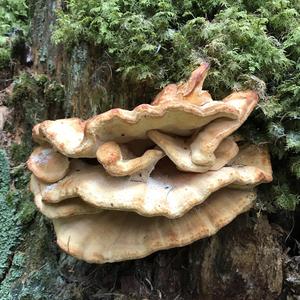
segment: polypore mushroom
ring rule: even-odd
[[[272,174],[272,170],[270,158],[267,147],[254,145],[244,144],[246,145],[241,146],[238,154],[230,164],[230,165],[235,166],[241,166],[241,170],[243,166],[255,166],[259,168],[261,172],[260,175],[263,181],[261,182],[267,183],[273,180]],[[243,182],[248,181],[248,187],[251,186],[249,178],[247,173],[240,172],[241,179],[237,180],[237,185],[233,184],[233,186],[238,187]],[[255,185],[253,182],[252,186]],[[248,177],[248,179],[245,178]]]
[[[34,201],[39,211],[47,217],[51,219],[59,218],[64,217],[69,217],[74,215],[89,214],[99,213],[103,210],[99,208],[86,203],[79,198],[74,198],[68,199],[58,204],[50,204],[43,201],[42,196],[42,192],[45,188],[45,184],[40,181],[32,174],[30,184],[30,189],[34,196]]]
[[[234,120],[229,120],[225,118],[218,119],[213,121],[200,131],[198,135],[195,139],[191,144],[191,150],[192,160],[195,164],[200,165],[212,165],[216,158],[214,152],[217,148],[223,139],[231,134],[241,126],[255,107],[258,101],[258,97],[256,93],[252,91],[246,91],[242,92],[236,92],[222,100],[239,110],[239,115],[238,119]]]
[[[48,143],[52,145],[59,151],[63,154],[68,157],[77,157],[76,153],[80,153],[79,156],[82,157],[93,158],[97,156],[95,154],[101,142],[91,136],[86,137],[86,125],[87,121],[83,121],[78,118],[71,118],[69,119],[64,119],[52,121],[48,120],[34,126],[32,136],[34,141],[40,144]]]
[[[273,180],[269,155],[265,146],[243,145],[238,147],[231,135],[246,119],[258,101],[256,93],[251,91],[236,92],[221,101],[213,101],[208,92],[201,90],[209,66],[205,64],[194,71],[186,83],[168,85],[155,99],[151,105],[143,104],[130,111],[119,109],[114,109],[84,121],[77,118],[42,122],[33,128],[33,139],[42,146],[34,151],[28,162],[28,166],[34,174],[31,179],[31,189],[34,194],[34,201],[41,212],[53,220],[58,243],[67,253],[89,262],[104,263],[143,257],[158,250],[182,246],[215,233],[238,215],[251,207],[255,198],[253,186]],[[72,158],[69,166],[68,157]]]
[[[33,137],[36,142],[46,141],[51,144],[62,153],[69,157],[96,157],[96,152],[99,146],[104,142],[112,140],[123,143],[134,140],[147,138],[146,132],[152,129],[159,129],[165,132],[175,132],[180,135],[188,136],[195,130],[204,126],[213,120],[222,117],[232,119],[238,118],[239,112],[236,108],[229,104],[219,101],[213,101],[204,105],[198,106],[185,102],[168,102],[161,105],[155,106],[143,104],[130,111],[119,109],[114,109],[94,117],[86,121],[82,121],[77,118],[67,119],[52,121],[44,121],[35,128]]]
[[[224,167],[215,171],[209,171],[205,173],[184,173],[176,170],[172,164],[166,160],[161,162],[153,172],[146,182],[143,180],[134,180],[130,177],[115,177],[109,176],[101,166],[92,166],[79,162],[73,161],[71,171],[65,178],[54,184],[46,186],[42,192],[42,196],[45,202],[52,203],[57,203],[66,199],[79,197],[86,202],[103,209],[130,211],[146,216],[164,216],[170,218],[176,218],[181,216],[193,207],[205,201],[208,196],[214,192],[226,186],[233,184],[238,187],[249,186],[254,186],[263,182],[268,182],[273,179],[271,174],[266,174],[265,170],[259,169],[263,166],[254,164],[263,161],[267,164],[271,163],[265,156],[265,151],[256,151],[255,155],[259,155],[264,156],[260,159],[254,159],[252,165],[240,166],[242,162],[242,154],[240,157],[238,166],[234,166],[228,167]]]
[[[169,84],[157,95],[151,105],[159,105],[165,102],[176,101],[185,101],[197,105],[202,105],[209,102],[213,101],[210,94],[206,91],[202,91],[203,84],[208,72],[209,68],[209,64],[205,63],[193,71],[189,79],[186,83],[176,84]]]
[[[125,176],[140,173],[147,172],[143,177],[147,177],[151,172],[154,168],[155,164],[165,155],[161,150],[157,149],[151,149],[146,151],[143,155],[139,157],[135,157],[125,145],[119,145],[115,142],[111,141],[103,144],[99,147],[96,153],[98,161],[100,162],[108,173],[113,176]]]
[[[65,176],[68,171],[69,165],[69,159],[61,154],[55,151],[53,148],[46,145],[47,146],[41,146],[36,148],[30,156],[27,162],[27,166],[30,171],[38,178],[43,181],[47,183],[52,183],[57,181],[61,179]]]
[[[100,214],[84,215],[57,219],[53,220],[54,226],[57,236],[57,243],[66,252],[78,258],[91,263],[98,263],[113,262],[144,257],[156,251],[176,247],[180,247],[214,234],[220,229],[232,221],[238,215],[246,211],[252,206],[255,199],[255,193],[248,191],[224,189],[215,193],[201,205],[197,206],[180,218],[173,220],[162,217],[147,218],[134,213],[129,213],[118,211],[105,211]]]
[[[179,137],[174,137],[160,132],[156,130],[152,130],[148,132],[149,138],[159,146],[174,163],[178,169],[183,171],[203,173],[209,170],[217,170],[223,167],[235,157],[239,151],[238,147],[233,138],[227,138],[222,141],[217,149],[216,148],[215,154],[216,158],[212,165],[197,165],[192,161],[191,144],[193,140],[189,139],[189,140]]]
[[[131,111],[120,109],[113,109],[104,113],[83,121],[78,118],[65,119],[53,121],[45,121],[37,125],[33,129],[33,139],[38,143],[42,144],[46,142],[51,144],[56,149],[66,156],[75,158],[86,157],[92,158],[96,157],[96,152],[99,146],[106,142],[113,141],[119,143],[124,143],[139,139],[147,139],[147,132],[154,129],[167,133],[175,133],[181,136],[188,136],[192,134],[215,119],[222,118],[232,120],[240,118],[241,112],[240,107],[231,101],[212,101],[211,97],[208,92],[202,90],[202,85],[207,73],[208,68],[208,64],[203,64],[196,70],[192,74],[189,80],[185,83],[167,86],[155,99],[151,105],[145,104],[140,105]]]

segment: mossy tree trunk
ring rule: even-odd
[[[30,212],[25,215],[25,221],[18,226],[19,231],[12,237],[10,229],[2,225],[1,240],[13,238],[13,245],[8,245],[9,249],[3,250],[1,260],[5,261],[0,279],[0,299],[154,299],[276,299],[280,296],[283,300],[289,291],[285,280],[287,276],[284,270],[286,262],[282,231],[279,226],[270,224],[268,217],[252,212],[241,216],[214,236],[185,247],[156,253],[144,259],[119,263],[100,265],[92,265],[77,260],[63,253],[56,245],[52,227],[50,223],[30,206]],[[77,115],[83,118],[113,107],[133,108],[140,101],[149,101],[155,92],[148,86],[133,87],[122,82],[119,76],[112,69],[114,62],[101,49],[84,44],[76,47],[71,51],[65,51],[62,46],[55,46],[51,41],[51,31],[55,22],[55,10],[57,6],[62,5],[61,1],[49,0],[37,0],[30,3],[31,19],[31,40],[34,64],[30,72],[44,74],[64,87],[63,103],[59,102],[58,109],[54,110],[44,103],[41,109],[47,110],[41,117],[53,118],[62,115],[66,116]],[[43,97],[39,100],[46,102],[53,98],[43,92]],[[4,201],[0,193],[0,202]],[[3,222],[7,222],[3,214]]]

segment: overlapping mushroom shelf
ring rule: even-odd
[[[33,172],[30,185],[37,207],[44,215],[53,220],[59,246],[71,255],[89,262],[101,263],[125,260],[143,257],[159,250],[186,245],[196,240],[212,235],[239,215],[252,207],[256,197],[254,187],[259,184],[272,181],[272,171],[269,156],[266,147],[238,143],[240,137],[232,135],[247,118],[258,102],[257,94],[252,91],[235,92],[221,101],[213,101],[209,93],[201,89],[208,70],[208,64],[203,64],[193,72],[189,80],[185,83],[168,85],[157,96],[151,105],[143,104],[130,111],[119,109],[114,109],[85,121],[75,118],[52,121],[44,121],[33,128],[33,138],[40,146],[34,150],[27,163],[28,167]]]

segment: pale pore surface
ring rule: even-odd
[[[195,172],[202,173],[206,172],[210,170],[218,170],[224,166],[234,158],[237,154],[239,150],[237,145],[232,138],[226,138],[222,141],[214,153],[216,158],[212,165],[198,165],[194,164],[191,157],[192,155],[190,146],[192,142],[191,139],[185,139],[177,136],[175,137],[162,133],[156,130],[152,130],[147,133],[150,139],[158,145],[175,164],[179,170],[190,172]]]
[[[57,242],[60,247],[69,254],[83,260],[92,263],[100,263],[120,261],[141,258],[159,250],[184,246],[200,239],[213,235],[220,229],[229,223],[238,215],[250,209],[255,199],[255,193],[250,191],[223,189],[213,194],[202,204],[194,208],[182,217],[173,220],[161,217],[146,218],[133,213],[120,212],[114,211],[105,211],[100,214],[76,216],[54,220],[54,225],[57,236]]]
[[[27,166],[30,171],[38,178],[43,181],[48,183],[52,183],[57,181],[61,179],[67,174],[69,166],[69,159],[61,154],[55,151],[52,147],[48,145],[44,145],[36,148],[32,153],[29,158],[27,162]]]
[[[144,152],[141,156],[137,157],[130,151],[126,145],[120,145],[115,142],[111,141],[103,144],[98,149],[96,153],[98,160],[109,174],[113,176],[123,176],[132,175],[139,172],[146,172],[146,178],[154,168],[156,164],[161,158],[165,156],[164,152],[158,149],[151,149]]]
[[[54,184],[45,186],[42,192],[43,200],[49,203],[57,203],[65,199],[80,197],[80,198],[89,203],[104,209],[129,211],[133,211],[144,216],[164,216],[170,218],[176,218],[181,216],[193,207],[205,201],[209,195],[218,190],[229,185],[247,188],[272,180],[272,175],[260,169],[261,165],[254,165],[257,163],[261,164],[263,160],[267,165],[270,161],[264,158],[252,160],[253,165],[239,166],[243,161],[240,155],[239,165],[230,167],[224,167],[216,171],[210,171],[201,174],[195,173],[185,173],[178,171],[170,161],[166,160],[162,160],[146,182],[136,177],[110,177],[101,166],[95,166],[87,165],[79,161],[75,160],[70,174],[60,181]],[[266,152],[254,151],[253,155],[259,155],[264,156]]]
[[[69,217],[75,215],[90,214],[99,213],[103,211],[98,207],[93,206],[83,201],[79,198],[71,198],[59,203],[55,204],[50,204],[42,200],[41,192],[46,186],[33,175],[32,174],[30,184],[30,189],[34,196],[34,200],[35,204],[41,213],[47,217],[51,219],[59,218],[64,217]]]
[[[258,101],[258,97],[256,93],[252,91],[245,91],[241,92],[235,92],[230,95],[223,100],[225,103],[229,104],[239,110],[239,115],[238,119],[234,120],[230,120],[225,118],[221,118],[214,121],[209,124],[202,129],[191,145],[192,156],[192,160],[195,164],[200,165],[212,165],[216,158],[214,153],[217,148],[223,139],[227,137],[240,127],[245,121],[256,105]]]

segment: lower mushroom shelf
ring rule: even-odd
[[[251,191],[235,190],[226,188],[218,191],[209,197],[205,202],[200,205],[195,207],[182,217],[175,219],[170,219],[163,217],[157,217],[147,218],[134,213],[117,211],[104,211],[98,214],[91,214],[72,216],[53,220],[57,238],[58,245],[66,252],[78,258],[91,263],[100,263],[121,261],[144,257],[156,251],[176,247],[180,247],[214,234],[220,229],[232,221],[238,215],[250,209],[253,204],[256,197],[255,192]]]
[[[177,218],[182,216],[193,207],[202,203],[213,193],[222,188],[234,186],[238,188],[248,189],[263,182],[268,182],[273,178],[268,155],[265,149],[250,145],[242,149],[233,161],[231,166],[224,167],[218,170],[204,173],[191,173],[179,171],[167,158],[160,161],[156,168],[146,180],[137,176],[133,177],[112,177],[99,165],[89,165],[78,159],[72,160],[69,172],[63,179],[53,184],[46,184],[33,176],[31,189],[35,196],[43,199],[44,205],[63,202],[71,198],[80,198],[84,201],[101,209],[131,211],[147,217],[162,216],[169,218]],[[37,205],[41,205],[40,200],[36,199]]]

